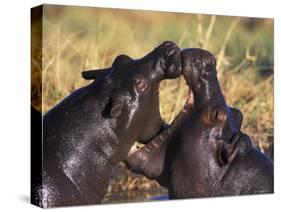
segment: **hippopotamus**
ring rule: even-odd
[[[131,170],[137,173],[143,174],[151,179],[155,179],[162,185],[168,188],[169,199],[174,199],[204,197],[272,193],[273,191],[273,164],[265,155],[253,147],[250,137],[241,131],[241,127],[243,116],[240,110],[229,107],[226,103],[217,78],[216,61],[213,55],[207,51],[200,49],[185,49],[181,51],[183,75],[190,89],[190,97],[182,110],[174,120],[169,128],[160,133],[144,146],[140,148],[132,148],[126,161],[127,164]]]
[[[180,50],[178,46],[172,42],[166,41],[145,56],[139,59],[133,59],[126,55],[120,55],[116,57],[111,67],[103,69],[86,71],[82,73],[83,78],[95,81],[86,86],[76,90],[45,114],[43,118],[43,181],[37,190],[39,205],[44,208],[49,207],[100,203],[107,190],[113,167],[126,158],[131,146],[137,141],[144,143],[149,140],[165,127],[159,112],[159,85],[161,80],[175,78],[181,75],[181,65]]]

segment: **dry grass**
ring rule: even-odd
[[[43,34],[44,38],[42,55],[43,59],[42,71],[43,75],[43,112],[47,111],[71,92],[89,82],[82,79],[81,71],[89,69],[109,67],[114,59],[118,54],[127,54],[134,58],[139,58],[165,40],[172,40],[182,47],[201,47],[207,49],[217,57],[218,68],[219,72],[218,76],[228,104],[239,108],[244,114],[243,130],[248,133],[257,145],[264,151],[273,141],[273,20],[182,14],[135,11],[95,9],[89,8],[78,9],[74,7],[62,7],[46,6],[44,14]],[[148,180],[144,177],[132,174],[120,164],[115,173],[104,202],[144,200],[151,196],[167,192],[155,182]],[[188,90],[182,77],[174,80],[167,80],[161,83],[160,100],[160,109],[162,116],[167,122],[171,122],[185,102]],[[32,60],[34,66],[40,56]],[[34,91],[40,91],[35,85]],[[33,100],[34,105],[40,104]]]

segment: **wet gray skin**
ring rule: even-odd
[[[178,77],[181,73],[181,65],[180,50],[173,42],[165,42],[142,58],[135,60],[125,55],[121,55],[116,58],[110,68],[83,72],[83,78],[90,80],[96,80],[87,86],[76,90],[48,112],[43,119],[43,185],[33,185],[38,194],[38,204],[42,207],[50,207],[100,203],[107,190],[111,173],[113,167],[126,158],[131,147],[136,140],[144,143],[158,133],[165,125],[160,116],[159,109],[159,84],[162,80]]]
[[[191,91],[191,97],[187,102],[183,109],[173,122],[169,128],[161,133],[140,149],[132,149],[126,162],[129,167],[135,172],[143,174],[151,179],[157,179],[160,184],[168,188],[170,199],[219,196],[231,195],[254,194],[269,193],[273,193],[273,164],[264,154],[252,147],[252,143],[250,139],[247,135],[240,131],[243,117],[241,112],[237,109],[231,108],[226,104],[217,78],[216,63],[215,59],[212,54],[201,49],[184,49],[181,54],[183,75]]]

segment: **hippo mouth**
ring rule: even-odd
[[[180,76],[182,72],[181,65],[181,59],[180,55],[181,51],[177,45],[169,41],[167,41],[162,44],[153,56],[154,59],[158,57],[158,60],[155,68],[156,74],[159,74],[156,82],[153,88],[153,100],[151,103],[151,108],[153,112],[152,115],[154,117],[152,126],[146,134],[147,135],[142,135],[142,139],[138,139],[138,142],[145,144],[158,135],[166,129],[168,125],[164,122],[161,116],[160,109],[160,81],[168,79],[173,79]]]
[[[166,125],[161,116],[160,111],[160,98],[159,94],[160,90],[160,84],[159,84],[154,88],[153,93],[153,100],[151,103],[151,109],[152,113],[148,114],[142,114],[148,118],[146,119],[151,120],[152,117],[152,119],[150,127],[147,127],[147,128],[146,132],[141,134],[141,135],[137,140],[138,143],[141,144],[146,144],[152,139],[164,130]]]
[[[181,51],[179,47],[174,43],[169,41],[167,41],[162,44],[163,48],[161,54],[159,62],[162,70],[163,70],[164,74],[160,81],[157,85],[155,91],[155,97],[156,101],[155,112],[159,118],[159,121],[161,121],[161,125],[160,130],[161,131],[167,128],[167,125],[163,124],[164,122],[160,114],[160,108],[159,110],[160,104],[160,82],[163,80],[169,79],[173,79],[179,77],[182,73],[182,66]]]

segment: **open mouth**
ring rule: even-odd
[[[147,114],[143,114],[143,116],[147,116],[149,117],[145,117],[150,120],[152,119],[152,121],[150,121],[150,126],[146,132],[147,133],[143,133],[143,135],[138,140],[139,143],[144,144],[148,143],[152,138],[159,134],[162,130],[164,122],[161,116],[160,111],[160,82],[158,82],[153,88],[153,92],[152,90],[153,95],[152,97],[153,101],[150,102],[150,108],[152,112],[152,113]]]

